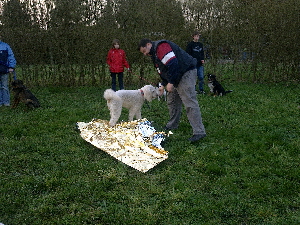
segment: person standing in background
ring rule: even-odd
[[[204,89],[204,51],[203,44],[199,42],[200,35],[197,31],[192,34],[193,41],[189,42],[186,48],[186,52],[192,56],[193,57],[197,59],[197,74],[199,82],[199,94],[205,94]]]
[[[120,49],[120,43],[118,39],[114,39],[112,44],[112,48],[109,51],[107,56],[106,61],[109,66],[110,73],[112,80],[112,88],[115,92],[116,90],[116,77],[118,74],[118,78],[119,88],[120,90],[124,89],[123,77],[124,67],[125,67],[130,71],[129,65],[126,59],[126,55],[124,50]]]
[[[0,106],[10,106],[10,96],[8,84],[9,78],[9,73],[13,73],[16,65],[16,60],[14,56],[14,54],[10,46],[6,43],[1,41],[2,38],[0,33]]]

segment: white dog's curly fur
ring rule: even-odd
[[[158,88],[151,85],[147,85],[137,90],[120,90],[115,92],[111,89],[107,89],[104,93],[104,97],[107,101],[107,105],[110,112],[110,118],[109,125],[114,126],[117,122],[121,114],[122,107],[129,109],[129,115],[128,120],[131,121],[133,120],[134,116],[138,119],[141,119],[141,109],[144,102],[146,100],[150,102],[159,96]]]

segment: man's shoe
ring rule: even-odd
[[[178,128],[169,128],[166,126],[162,128],[165,132],[166,131],[176,130]]]
[[[166,127],[168,126],[166,126],[162,128],[164,131],[169,131],[173,129]]]
[[[200,134],[198,135],[193,135],[191,138],[187,139],[191,142],[195,142],[205,137],[207,135],[205,134]]]

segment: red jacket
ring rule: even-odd
[[[124,72],[124,67],[129,68],[129,65],[126,59],[126,55],[124,50],[112,48],[112,49],[109,50],[106,61],[109,66],[109,68],[110,72],[117,73]]]

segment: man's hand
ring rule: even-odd
[[[166,87],[166,88],[168,92],[172,92],[174,89],[174,85],[170,83],[168,83]]]

